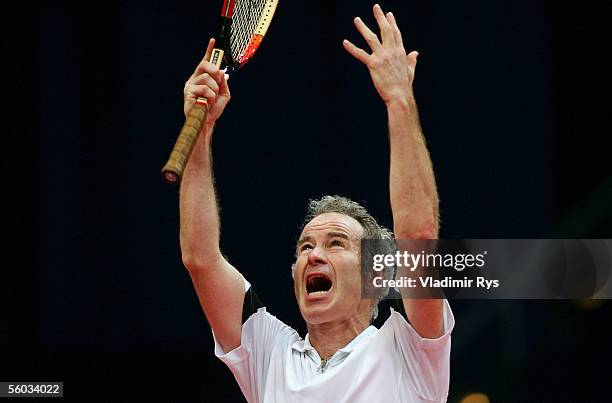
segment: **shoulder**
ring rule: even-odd
[[[293,342],[299,339],[297,331],[267,311],[266,307],[262,307],[247,318],[243,325],[242,334],[242,345],[255,345],[271,347],[278,343],[283,344],[287,342]]]
[[[450,342],[450,337],[455,324],[454,316],[447,300],[444,300],[443,321],[443,333],[440,337],[431,339],[420,336],[407,319],[405,312],[401,308],[397,310],[390,306],[390,315],[381,327],[379,331],[383,334],[393,335],[395,341],[398,342],[410,343],[420,348],[431,349],[436,349]]]

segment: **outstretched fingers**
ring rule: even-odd
[[[382,50],[382,46],[379,40],[377,35],[372,31],[367,26],[359,17],[354,18],[354,23],[357,29],[368,44],[372,51],[375,52]]]
[[[394,46],[395,42],[395,38],[392,27],[381,8],[377,3],[373,7],[373,13],[379,27],[381,33],[382,43],[383,47],[389,48]]]
[[[344,48],[354,57],[363,63],[367,65],[369,61],[370,56],[367,52],[353,44],[353,43],[346,39],[343,42],[343,44]]]
[[[397,22],[392,12],[388,12],[386,15],[387,19],[389,22],[391,26],[396,45],[403,48],[403,44],[402,35],[400,30],[397,24]]]
[[[380,30],[380,39],[358,16],[354,20],[355,26],[367,43],[374,54],[378,53],[386,49],[389,51],[399,48],[403,49],[403,44],[400,31],[394,16],[391,12],[385,14],[379,4],[373,5],[373,13]],[[370,55],[347,40],[342,43],[347,51],[356,58],[366,64]]]

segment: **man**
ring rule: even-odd
[[[360,262],[360,240],[369,238],[388,239],[392,234],[383,228],[359,205],[345,198],[328,196],[310,203],[310,210],[296,248],[296,260],[293,270],[295,295],[309,332],[304,340],[292,329],[266,311],[241,273],[225,260],[219,248],[219,220],[211,170],[211,138],[214,125],[230,98],[226,75],[206,61],[214,45],[211,38],[206,55],[185,85],[185,114],[189,111],[198,95],[209,99],[210,107],[208,117],[183,176],[180,197],[181,228],[180,237],[183,261],[190,274],[203,309],[213,331],[216,355],[229,366],[248,402],[440,402],[446,400],[449,381],[450,335],[454,322],[448,303],[440,299],[402,299],[404,312],[393,311],[380,330],[371,325],[378,300],[362,297]],[[420,127],[412,86],[418,53],[406,53],[394,16],[375,5],[373,11],[381,33],[380,39],[357,17],[354,24],[372,50],[370,54],[346,40],[342,44],[350,54],[367,66],[376,89],[387,107],[391,156],[390,190],[395,236],[399,239],[435,239],[438,235],[438,198],[431,164]]]

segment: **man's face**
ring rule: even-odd
[[[372,302],[361,297],[360,258],[360,241],[363,235],[363,227],[354,218],[338,213],[325,213],[314,218],[306,225],[298,241],[294,278],[294,289],[301,313],[307,323],[312,325],[349,319],[357,315],[369,315]]]

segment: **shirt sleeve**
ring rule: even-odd
[[[450,364],[451,334],[455,321],[448,301],[444,299],[443,318],[443,335],[435,339],[422,338],[407,320],[391,307],[391,314],[384,326],[388,326],[392,332],[396,349],[402,358],[404,372],[408,381],[414,388],[416,394],[423,399],[430,401],[446,401],[449,389],[450,375]]]
[[[293,343],[297,338],[297,332],[272,315],[267,312],[266,308],[262,307],[248,317],[242,326],[241,343],[238,347],[228,352],[224,351],[212,332],[215,343],[215,355],[229,367],[248,402],[259,402],[263,396],[264,389],[272,355],[279,349],[284,352],[288,344]],[[245,279],[245,294],[249,289],[250,285]]]

